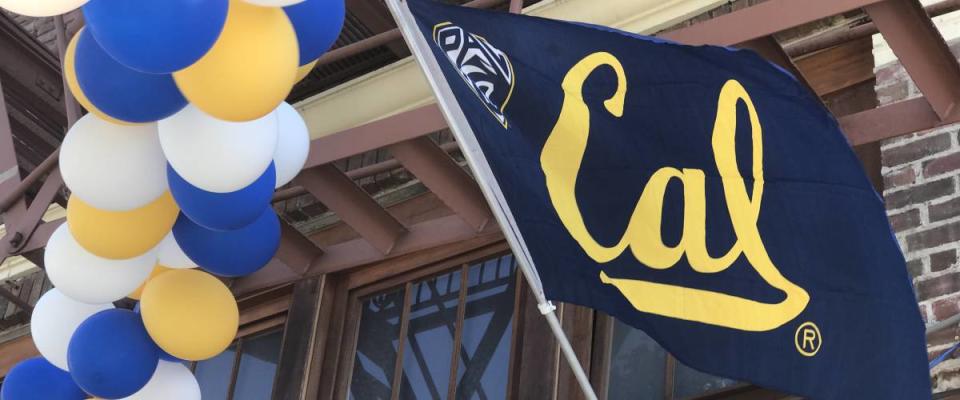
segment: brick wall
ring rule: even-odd
[[[943,320],[960,312],[960,265],[957,260],[960,247],[960,123],[928,131],[920,132],[885,141],[881,148],[884,189],[883,194],[891,224],[906,258],[923,318],[928,324]],[[919,96],[919,92],[898,62],[893,62],[877,67],[877,96],[881,105]],[[935,392],[960,388],[960,359],[952,359],[941,364],[931,372]],[[928,350],[931,360],[960,340],[960,330],[953,328],[939,333],[928,339]],[[955,54],[958,46],[954,45]]]

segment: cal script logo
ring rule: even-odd
[[[617,118],[623,115],[628,80],[620,61],[610,53],[598,52],[585,57],[569,70],[561,84],[565,94],[560,115],[541,153],[541,164],[552,203],[566,229],[590,258],[601,264],[617,258],[629,248],[634,258],[647,268],[670,269],[685,255],[692,269],[697,273],[712,274],[725,271],[742,253],[765,283],[785,294],[785,299],[776,303],[766,303],[725,293],[642,280],[611,277],[601,270],[599,280],[615,287],[638,311],[746,331],[770,331],[790,322],[805,309],[810,299],[806,291],[783,276],[769,256],[757,227],[764,186],[762,129],[757,112],[746,89],[736,80],[728,80],[720,90],[712,136],[712,145],[716,166],[721,177],[729,215],[737,240],[727,252],[718,258],[709,254],[706,245],[706,213],[705,172],[698,169],[664,167],[655,172],[646,184],[619,243],[608,247],[597,242],[588,230],[579,208],[576,193],[577,178],[590,133],[590,111],[581,94],[587,77],[600,66],[609,66],[617,73],[618,90],[604,102],[605,110]],[[684,221],[680,243],[672,247],[664,244],[660,229],[665,192],[671,179],[683,185]],[[747,108],[752,136],[752,161],[753,189],[749,191],[738,169],[735,145],[737,106],[742,101]]]
[[[505,53],[494,47],[483,37],[467,32],[461,28],[448,22],[444,22],[436,25],[433,30],[433,39],[472,90],[496,119],[506,128],[508,124],[504,115],[504,111],[511,97],[514,85],[514,77],[513,68],[508,57]]]

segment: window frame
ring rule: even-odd
[[[225,400],[234,400],[235,393],[243,352],[243,344],[248,341],[253,340],[268,335],[277,333],[281,333],[281,344],[278,350],[278,355],[282,351],[284,328],[281,326],[274,326],[249,333],[243,336],[239,336],[231,344],[234,348],[234,357],[229,378]],[[189,364],[190,373],[195,373],[197,367],[200,362],[194,361]],[[276,380],[279,369],[279,362],[273,377],[273,383],[274,389],[277,383]]]
[[[233,400],[242,356],[242,346],[244,342],[263,336],[279,332],[281,336],[281,340],[278,357],[282,353],[286,340],[287,329],[286,331],[287,314],[291,304],[293,292],[293,285],[285,285],[256,293],[236,300],[240,309],[240,325],[236,336],[230,346],[234,346],[234,358],[227,388],[227,396],[224,400]],[[273,378],[275,390],[282,360],[278,358],[278,365]],[[190,373],[195,373],[199,361],[193,361],[189,363]]]
[[[467,288],[468,271],[471,265],[510,255],[509,249],[504,246],[495,246],[488,249],[467,253],[460,257],[405,271],[385,279],[364,285],[359,285],[348,291],[345,332],[349,332],[341,343],[340,359],[333,399],[346,399],[348,394],[354,367],[355,355],[359,338],[362,307],[364,301],[377,294],[402,288],[404,301],[402,306],[398,348],[391,380],[392,399],[398,399],[403,371],[404,350],[407,337],[414,284],[435,277],[460,270],[460,289]],[[459,290],[453,349],[461,346],[468,290]],[[511,331],[508,382],[508,388],[513,384],[513,366],[519,313],[514,309]],[[459,358],[459,351],[453,351],[451,359],[451,369],[447,389],[447,395],[456,390],[456,380]],[[516,284],[523,279],[520,271],[516,268],[514,287],[514,306],[522,287]],[[353,279],[355,283],[366,282],[362,279]]]
[[[422,280],[510,253],[509,246],[501,238],[478,243],[464,243],[451,250],[391,259],[364,267],[326,275],[324,279],[324,289],[319,301],[321,310],[317,322],[316,344],[308,368],[308,380],[305,399],[347,399],[352,377],[360,324],[363,300],[393,288],[409,287]],[[551,395],[554,400],[579,400],[583,397],[552,336],[545,330],[546,322],[539,313],[522,273],[517,270],[508,366],[507,399],[530,397],[529,386],[543,387],[534,396]],[[582,363],[587,366],[591,381],[601,399],[607,399],[607,393],[613,329],[613,318],[601,312],[575,305],[559,303],[558,308],[561,321]],[[795,398],[744,383],[682,400],[720,400],[727,399],[782,400]],[[670,364],[676,360],[667,353],[665,368],[667,394],[672,396],[674,374]],[[396,376],[402,376],[402,359],[399,350],[391,385],[393,399],[397,396]],[[527,349],[527,342],[549,343],[551,354],[543,354],[539,349]],[[405,326],[401,326],[400,338],[406,336]]]
[[[787,395],[746,383],[742,383],[731,386],[710,391],[694,396],[675,399],[674,395],[676,380],[676,370],[678,363],[675,357],[667,351],[664,363],[664,396],[661,400],[717,400],[734,399],[771,400],[792,399],[797,397]],[[591,381],[600,399],[608,399],[610,365],[613,359],[612,346],[614,327],[614,318],[604,313],[598,311],[595,318],[592,365],[596,367],[591,373]]]

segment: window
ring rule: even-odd
[[[228,349],[216,357],[196,363],[193,370],[200,385],[203,400],[259,400],[271,398],[283,334],[282,329],[255,336],[241,338]]]
[[[507,391],[517,273],[512,256],[506,255],[452,270],[423,280],[408,282],[402,286],[357,299],[360,315],[351,376],[349,381],[348,398],[358,400],[389,399],[395,395],[400,399],[439,399],[443,398],[488,399],[504,398]]]
[[[615,320],[611,344],[608,392],[608,400],[635,399],[690,399],[703,394],[710,393],[737,385],[736,381],[705,374],[680,363],[670,355],[651,338],[642,331]]]

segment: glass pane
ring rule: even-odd
[[[693,369],[678,362],[675,370],[674,399],[682,399],[736,385],[736,381],[724,378],[713,376]]]
[[[467,300],[458,373],[457,399],[500,399],[506,397],[514,304],[516,274],[513,257],[508,255],[500,258],[473,265],[469,267]]]
[[[279,357],[282,338],[282,331],[272,333],[249,339],[243,339],[241,357],[234,394],[234,400],[259,400],[266,399],[271,397]]]
[[[204,361],[198,362],[195,370],[195,374],[200,386],[202,397],[205,400],[226,400],[235,358],[235,346],[231,345],[226,351],[210,359]]]
[[[390,386],[394,371],[400,326],[400,319],[403,303],[403,292],[402,288],[395,291],[375,296],[362,302],[361,319],[349,395],[351,399],[362,400],[378,400],[389,399],[391,393]]]
[[[666,353],[655,341],[642,331],[615,320],[612,342],[608,396],[608,400],[662,399],[664,395]]]
[[[405,346],[403,362],[404,373],[400,395],[400,399],[439,399],[446,398],[449,384],[450,367],[459,298],[461,278],[460,269],[450,273],[414,284],[410,318]]]

